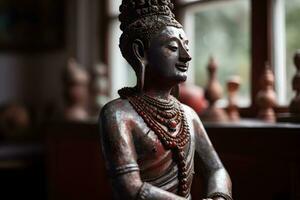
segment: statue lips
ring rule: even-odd
[[[175,65],[178,70],[182,72],[186,72],[188,69],[188,65],[182,63],[178,63]]]

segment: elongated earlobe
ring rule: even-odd
[[[134,54],[136,58],[137,64],[135,72],[136,72],[137,79],[137,83],[136,88],[137,86],[138,91],[142,92],[144,87],[145,67],[146,69],[145,57],[145,53],[144,46],[142,41],[138,39],[137,39],[133,42],[132,47],[132,49]]]
[[[142,61],[143,60],[145,55],[144,51],[144,47],[143,43],[140,39],[136,39],[136,41],[135,39],[132,45],[132,49],[134,54],[137,58],[137,59]]]
[[[139,71],[137,75],[137,88],[139,92],[142,92],[144,88],[145,72],[145,66],[142,62],[139,70]]]

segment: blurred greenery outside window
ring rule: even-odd
[[[277,91],[279,105],[285,106],[289,104],[295,93],[292,90],[292,79],[296,72],[293,60],[294,54],[296,50],[300,48],[300,38],[299,40],[300,32],[300,0],[273,0],[273,6],[274,4],[273,12],[274,16],[273,17],[273,53],[276,81],[276,93]]]
[[[289,103],[291,99],[294,95],[294,93],[291,86],[292,79],[296,72],[296,69],[294,65],[293,58],[295,51],[300,48],[300,1],[298,0],[285,0],[286,20],[285,19],[286,25],[285,24],[286,32],[286,56],[287,82],[287,86],[288,88],[287,93],[288,101]]]
[[[238,94],[238,103],[240,107],[248,107],[250,104],[250,39],[250,0],[232,0],[230,1],[214,1],[207,3],[200,3],[199,6],[193,6],[185,8],[184,23],[188,36],[191,36],[191,47],[193,58],[192,64],[194,80],[191,81],[204,88],[207,83],[207,66],[209,59],[211,56],[216,60],[218,67],[217,77],[223,88],[224,92],[223,99],[219,102],[222,106],[226,106],[227,98],[226,89],[226,83],[231,76],[238,75],[241,79],[241,85]]]

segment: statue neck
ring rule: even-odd
[[[171,94],[172,87],[158,87],[160,88],[156,87],[150,87],[146,85],[145,84],[143,91],[145,94],[151,97],[161,99],[168,100],[170,97],[170,92]]]
[[[178,83],[174,81],[164,79],[155,75],[147,74],[149,75],[145,76],[144,83],[143,92],[149,96],[154,98],[158,98],[168,100],[170,97],[171,92],[174,86],[176,86]]]

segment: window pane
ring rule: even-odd
[[[135,86],[136,82],[136,77],[134,71],[124,58],[123,58],[119,48],[119,39],[122,33],[122,32],[119,27],[120,23],[118,19],[114,19],[109,21],[109,40],[108,44],[109,44],[108,50],[109,54],[109,64],[111,85],[111,96],[112,98],[116,98],[120,95],[118,95],[117,91],[123,87],[128,86],[128,87]]]
[[[115,16],[119,15],[119,6],[121,5],[122,1],[123,0],[109,0],[107,1],[108,5],[108,14],[111,16]]]
[[[292,91],[292,87],[291,85],[292,79],[296,72],[296,69],[293,62],[293,57],[296,50],[300,48],[300,38],[299,40],[300,34],[300,1],[298,0],[286,0],[285,2],[286,14],[286,50],[287,72],[287,82],[288,100],[292,99],[294,95],[294,92]]]
[[[187,27],[190,27],[194,27],[193,33],[188,35],[193,35],[193,63],[195,79],[196,84],[205,87],[207,80],[207,72],[206,67],[209,59],[212,55],[217,62],[219,67],[218,72],[218,79],[224,87],[229,77],[233,75],[239,75],[242,81],[239,93],[239,101],[240,106],[247,106],[250,102],[249,93],[250,95],[250,40],[250,4],[248,0],[231,0],[233,1],[219,2],[207,4],[202,4],[197,8],[188,8],[186,11],[187,15],[194,15],[185,17],[190,19],[189,20],[185,19]],[[194,23],[194,25],[190,26],[189,23]],[[225,86],[223,90],[226,91]],[[224,97],[226,99],[225,94]]]

